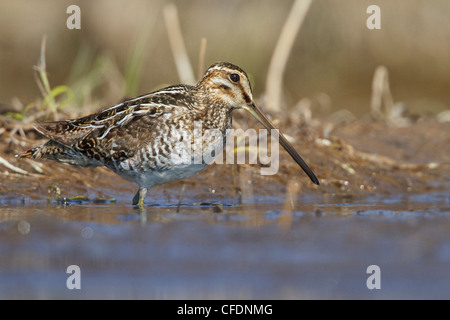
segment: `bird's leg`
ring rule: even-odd
[[[140,208],[143,208],[144,206],[144,200],[147,192],[147,188],[143,187],[140,187],[138,191],[133,198],[132,204],[135,205],[136,205]]]

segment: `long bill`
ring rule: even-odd
[[[301,157],[290,143],[289,143],[281,132],[279,132],[279,142],[283,147],[290,155],[303,170],[309,177],[314,184],[319,185],[319,181],[315,174]],[[252,115],[271,133],[272,128],[276,130],[273,124],[264,114],[258,107],[255,103],[251,103],[243,108]]]

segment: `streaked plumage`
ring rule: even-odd
[[[171,86],[121,103],[94,114],[79,119],[36,124],[35,129],[50,139],[47,143],[27,151],[19,156],[37,159],[49,159],[80,166],[90,167],[105,166],[121,176],[138,184],[140,188],[132,203],[142,206],[148,187],[186,178],[196,173],[205,167],[208,163],[179,163],[173,160],[173,154],[181,153],[177,148],[181,142],[194,150],[211,150],[218,142],[213,143],[204,139],[200,141],[185,141],[192,137],[195,121],[201,121],[202,130],[217,129],[222,133],[221,147],[225,145],[227,129],[231,129],[232,119],[231,113],[235,109],[244,108],[257,118],[269,130],[274,127],[254,103],[250,84],[246,73],[240,68],[230,63],[220,62],[211,66],[196,86],[183,85]],[[314,183],[318,184],[319,180],[280,133],[280,142],[305,171]]]

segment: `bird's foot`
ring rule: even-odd
[[[147,192],[147,188],[140,188],[133,198],[132,203],[134,205],[139,207],[140,208],[144,208],[144,200]]]

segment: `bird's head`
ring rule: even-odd
[[[202,87],[208,91],[209,97],[232,109],[244,108],[253,102],[253,96],[250,82],[246,72],[239,67],[230,63],[224,62],[218,62],[209,67],[200,81],[198,86]]]
[[[224,62],[218,62],[209,67],[196,87],[206,90],[209,98],[220,105],[225,106],[231,110],[236,109],[244,109],[252,115],[270,132],[275,129],[274,125],[264,114],[254,101],[250,82],[246,72],[239,67],[230,63]],[[318,185],[319,181],[313,172],[282,134],[279,132],[279,142],[310,178],[312,182]]]

